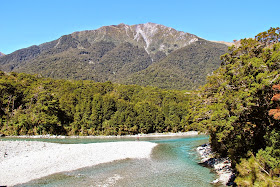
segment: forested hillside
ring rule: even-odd
[[[191,44],[187,46],[177,50],[171,53],[160,61],[152,64],[147,68],[141,71],[135,73],[127,77],[121,82],[127,84],[134,84],[148,86],[146,85],[154,86],[167,89],[169,88],[178,89],[176,90],[186,89],[193,90],[206,83],[206,76],[210,74],[219,67],[221,62],[219,58],[226,52],[226,46],[222,45],[218,45],[215,43],[200,39],[198,41]]]
[[[172,91],[162,90],[154,87],[128,86],[113,84],[110,82],[102,83],[98,83],[91,81],[78,81],[56,80],[20,73],[21,74],[0,72],[0,92],[1,96],[0,105],[0,134],[11,135],[35,135],[42,134],[75,135],[118,135],[159,132],[175,132],[188,130],[185,118],[189,112],[189,95],[180,91]]]
[[[208,77],[208,82],[200,91],[193,109],[194,112],[188,117],[188,121],[194,126],[205,126],[208,128],[212,148],[219,155],[225,157],[229,156],[237,170],[238,176],[236,180],[237,184],[241,186],[280,186],[280,137],[279,106],[279,99],[280,65],[280,28],[271,28],[271,29],[256,36],[255,39],[242,39],[239,47],[230,47],[229,52],[221,57],[222,61],[222,65],[212,76]]]
[[[36,46],[32,46],[27,48],[18,50],[10,54],[0,57],[0,70],[7,72],[22,72],[32,74],[39,74],[45,77],[58,79],[79,80],[93,80],[97,82],[103,82],[110,81],[114,83],[129,84],[135,84],[143,86],[154,86],[166,89],[177,89],[181,90],[188,89],[195,89],[204,84],[206,79],[207,74],[210,74],[219,67],[220,63],[219,57],[227,51],[227,46],[223,44],[208,41],[191,34],[176,30],[162,25],[151,23],[131,25],[120,24],[118,25],[105,26],[95,30],[77,32],[63,36],[56,40]]]

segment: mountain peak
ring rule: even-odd
[[[181,31],[178,31],[172,28],[162,25],[154,23],[149,22],[143,24],[129,25],[122,23],[118,25],[103,26],[98,29],[94,30],[77,32],[71,34],[73,38],[82,41],[87,39],[90,44],[102,41],[112,42],[117,45],[124,42],[128,42],[140,47],[144,48],[148,54],[154,54],[160,51],[167,55],[171,52],[178,49],[186,46],[194,42],[198,41],[198,37],[192,34]]]
[[[5,54],[0,52],[0,57],[5,55]]]
[[[148,53],[155,49],[157,50],[155,51],[164,51],[167,55],[169,52],[174,50],[173,46],[177,46],[180,48],[190,44],[198,40],[198,37],[192,34],[183,32],[184,31],[178,31],[170,27],[154,23],[148,22],[149,23],[133,25],[131,26],[134,30],[135,32],[134,39],[138,41],[142,38],[143,39],[144,39],[146,45],[144,47]],[[173,47],[165,45],[168,43],[172,43]]]

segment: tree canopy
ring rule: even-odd
[[[279,95],[275,92],[276,86],[278,89],[280,78],[280,55],[279,28],[271,28],[268,31],[258,34],[255,39],[242,39],[239,46],[233,46],[229,48],[229,52],[221,56],[222,63],[221,67],[208,77],[208,82],[201,90],[198,95],[199,102],[195,105],[195,109],[189,120],[196,124],[207,126],[210,135],[210,139],[213,150],[220,156],[230,157],[239,174],[237,180],[237,184],[243,186],[261,185],[262,186],[279,186],[280,162],[280,147],[279,140],[280,128],[278,118],[278,113],[274,113],[278,108],[276,103],[279,99]]]
[[[0,92],[1,96],[0,105],[0,133],[11,135],[32,135],[49,134],[82,135],[120,135],[141,133],[164,132],[175,132],[188,130],[185,120],[185,116],[189,113],[189,95],[181,91],[164,90],[152,87],[143,87],[134,85],[124,86],[126,85],[112,84],[111,82],[99,83],[91,81],[78,81],[56,80],[20,73],[8,73],[0,72]]]

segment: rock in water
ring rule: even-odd
[[[224,185],[230,186],[234,184],[234,180],[235,176],[231,167],[231,160],[228,158],[215,158],[214,155],[216,155],[212,152],[210,144],[205,144],[197,148],[197,152],[200,154],[201,158],[201,164],[207,167],[210,167],[214,169],[215,171],[219,176],[220,177],[212,182],[214,184],[221,183]]]

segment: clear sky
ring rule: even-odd
[[[165,25],[178,30],[191,33],[208,40],[223,41],[231,42],[235,39],[239,39],[253,37],[260,32],[266,31],[271,27],[275,27],[280,26],[280,16],[279,12],[280,0],[179,0],[76,0],[0,0],[0,52],[8,54],[16,50],[54,40],[65,34],[69,34],[76,31],[89,30],[93,30],[106,25],[115,25],[121,23],[129,24],[130,25],[151,22]]]

